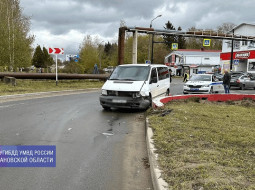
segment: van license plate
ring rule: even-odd
[[[127,103],[127,100],[114,100],[113,98],[112,102],[115,103]]]
[[[199,91],[199,89],[197,88],[191,88],[191,91]]]

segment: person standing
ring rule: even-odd
[[[99,73],[97,63],[96,65],[95,63],[94,68],[93,74],[98,74]]]
[[[223,82],[225,93],[225,94],[229,94],[230,93],[229,89],[230,91],[230,84],[231,76],[228,72],[227,70],[224,70]]]
[[[170,79],[170,84],[172,81],[172,71],[170,67],[169,71]]]
[[[189,79],[189,71],[186,71],[184,75],[183,83],[184,81],[186,83]]]

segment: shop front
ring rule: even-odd
[[[241,71],[251,73],[255,73],[255,50],[251,50],[249,51],[245,51],[233,52],[233,60],[232,71]],[[225,70],[229,70],[230,72],[230,67],[231,53],[229,52],[225,53],[221,53],[220,57],[222,65],[222,72]]]

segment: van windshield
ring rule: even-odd
[[[139,81],[143,81],[148,79],[149,71],[150,71],[150,67],[148,66],[118,66],[113,72],[110,77],[109,80],[122,80]]]

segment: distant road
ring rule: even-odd
[[[122,111],[113,111],[107,112],[102,110],[98,100],[99,92],[90,92],[86,93],[27,100],[0,103],[0,145],[56,145],[57,149],[57,157],[56,168],[0,168],[0,179],[1,189],[5,189],[18,190],[18,189],[31,190],[45,189],[50,190],[113,190],[126,189],[130,190],[141,189],[153,189],[151,184],[150,171],[144,162],[147,158],[145,139],[144,112],[140,112],[130,113]]]

